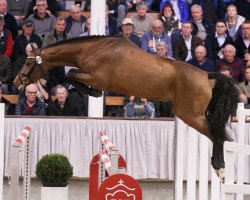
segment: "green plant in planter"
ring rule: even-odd
[[[68,180],[73,174],[73,168],[69,161],[67,157],[62,154],[48,154],[44,156],[37,162],[36,167],[36,172],[37,178],[41,180],[43,186],[58,187],[64,187],[68,185]]]

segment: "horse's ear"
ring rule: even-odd
[[[31,44],[32,51],[36,54],[34,55],[39,55],[40,52],[38,48],[37,49],[37,45],[36,47],[33,43],[29,43]]]

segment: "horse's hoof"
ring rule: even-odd
[[[224,174],[225,170],[224,168],[220,168],[219,170],[215,170],[215,172],[220,179],[223,184],[225,182],[225,178]]]

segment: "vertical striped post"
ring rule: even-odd
[[[2,103],[0,103],[0,200],[4,199],[3,198],[3,183],[4,167],[4,115],[5,105]]]
[[[11,178],[10,193],[9,200],[15,200],[19,198],[19,174],[20,164],[19,160],[20,154],[19,155],[20,147],[23,143],[24,145],[26,138],[27,140],[30,134],[31,130],[32,129],[28,126],[26,126],[20,134],[15,141],[12,146],[11,157]],[[28,189],[26,188],[30,185],[25,183],[30,181],[28,180],[26,175],[24,178],[24,190],[26,191],[25,193],[24,195],[27,196],[23,199],[28,200],[29,194],[26,193],[28,191],[29,191],[29,187]],[[29,160],[29,158],[27,161],[25,157],[25,163],[30,161]],[[28,170],[27,172],[25,168],[25,173],[30,173]],[[30,163],[26,164],[29,165],[29,164]]]

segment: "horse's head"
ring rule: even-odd
[[[17,76],[15,77],[14,84],[19,90],[23,90],[26,86],[43,77],[42,65],[42,60],[40,54],[40,50],[38,49],[31,43],[32,51],[32,55],[27,57],[25,62]]]

